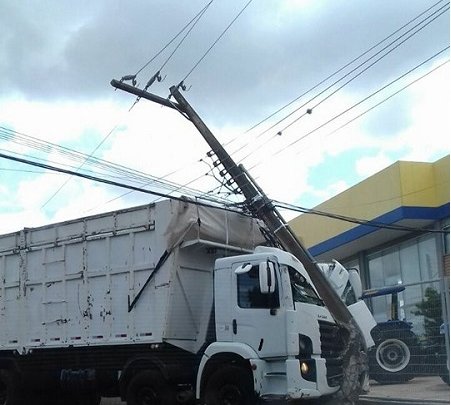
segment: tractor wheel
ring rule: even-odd
[[[370,352],[370,377],[382,384],[391,384],[402,383],[411,380],[415,376],[413,372],[413,358],[415,355],[415,335],[410,331],[404,329],[400,329],[391,328],[383,331]]]

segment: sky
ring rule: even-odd
[[[155,178],[163,177],[173,185],[189,185],[193,194],[207,193],[211,197],[239,200],[228,195],[206,154],[210,150],[194,126],[177,111],[142,99],[134,105],[135,97],[111,86],[109,81],[136,74],[136,86],[142,88],[159,69],[162,81],[156,81],[147,91],[167,99],[170,87],[183,81],[187,89],[181,92],[236,161],[243,164],[272,199],[311,208],[399,160],[432,162],[449,154],[450,112],[449,35],[449,2],[418,0],[238,0],[224,1],[178,0],[89,1],[47,0],[43,2],[0,1],[0,153],[65,168],[165,193],[167,189],[157,185]],[[0,158],[0,234],[154,201],[157,197],[50,171]],[[102,159],[102,165],[85,162],[83,156]],[[205,8],[197,22],[181,30]],[[283,213],[289,219],[297,214]],[[175,196],[187,190],[175,190]]]

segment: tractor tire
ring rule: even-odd
[[[394,384],[406,382],[415,377],[413,364],[413,360],[416,355],[416,337],[414,333],[408,330],[391,328],[380,332],[379,339],[375,340],[375,345],[371,350],[369,354],[370,360],[370,377],[378,382],[382,384]]]

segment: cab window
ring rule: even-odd
[[[241,308],[276,308],[280,307],[277,280],[276,281],[275,292],[271,294],[263,294],[260,292],[259,279],[259,266],[255,265],[246,273],[237,275],[238,305]]]

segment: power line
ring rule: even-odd
[[[276,156],[295,144],[316,132],[320,129],[329,124],[333,121],[340,117],[385,89],[420,67],[431,60],[447,50],[449,46],[443,49],[408,71],[389,83],[385,85],[356,103],[336,115],[317,127],[298,138],[272,154],[272,156]],[[437,67],[414,81],[404,88],[402,90],[406,88],[420,80],[437,69]],[[261,164],[261,161],[252,166],[249,170],[251,170]]]
[[[313,209],[309,209],[302,207],[274,200],[273,205],[280,208],[304,213],[313,214],[330,218],[378,228],[390,229],[400,231],[419,232],[442,233],[449,233],[449,231],[435,230],[420,228],[416,228],[398,225],[388,224],[376,221],[367,220],[330,213]],[[57,172],[79,177],[85,179],[109,185],[128,189],[160,197],[186,202],[188,200],[183,197],[176,197],[155,191],[152,191],[129,185],[109,180],[95,176],[88,175],[46,164],[36,162],[26,159],[19,158],[1,153],[0,157],[9,160]],[[192,204],[226,210],[234,212],[243,213],[242,210],[238,211],[229,207],[223,206],[221,207],[206,203],[200,202],[196,199],[200,198],[197,196],[195,201],[190,201]]]
[[[253,0],[249,0],[246,4],[241,10],[216,39],[212,44],[205,52],[201,57],[194,65],[191,69],[180,82],[179,85],[183,88],[185,80],[189,77],[198,66],[213,48],[225,34],[230,28],[246,9],[250,4]]]
[[[337,70],[315,85],[280,108],[263,119],[255,124],[245,131],[246,134],[251,131],[282,111],[294,103],[307,94],[314,90],[322,84],[339,73],[370,52],[402,30],[416,20],[425,14],[433,8],[445,0],[440,0],[410,20],[402,26],[372,46],[367,50],[347,63]]]
[[[140,73],[148,66],[181,35],[198,17],[206,11],[213,1],[212,0],[204,6],[178,33],[162,48],[149,60],[133,75],[128,75],[123,77],[122,80],[135,80],[137,75]]]
[[[187,201],[187,197],[181,197],[171,196],[168,194],[141,188],[123,183],[110,180],[96,176],[85,174],[55,166],[37,162],[27,159],[20,158],[13,156],[0,153],[0,157],[9,160],[37,167],[44,169],[66,174],[109,185],[123,188],[165,198],[181,201]],[[189,201],[194,204],[211,207],[220,208],[211,204],[198,202],[199,201]],[[240,212],[224,206],[221,208],[236,212]],[[199,199],[201,197],[197,196],[195,198]],[[220,202],[213,201],[218,204]],[[230,204],[232,207],[234,204]]]
[[[161,72],[168,62],[169,62],[191,32],[195,27],[209,7],[212,4],[213,0],[211,0],[190,22],[191,26],[186,33],[175,47],[174,49],[162,64],[155,74],[149,79],[143,90],[147,91],[150,86],[156,81],[162,81]],[[129,111],[140,101],[141,97],[138,95],[134,102],[130,108]],[[188,27],[186,25],[183,30],[184,30]]]
[[[278,201],[273,201],[274,206],[280,208],[302,213],[316,215],[347,222],[358,224],[375,228],[393,230],[397,231],[418,232],[438,233],[447,234],[450,230],[446,231],[434,229],[413,227],[393,224],[388,224],[383,222],[372,220],[361,219],[333,213],[303,207]]]
[[[327,137],[339,131],[359,118],[376,108],[398,94],[419,81],[424,78],[428,76],[446,64],[450,62],[449,59],[444,62],[428,72],[414,80],[382,100],[368,109],[364,111],[345,123],[329,133],[325,136]]]
[[[323,99],[316,105],[308,110],[270,138],[272,139],[279,135],[289,127],[302,118],[312,113],[315,108],[362,74],[367,70],[401,45],[444,13],[449,10],[449,6],[446,4],[433,12],[423,19],[417,24],[392,41],[387,45],[342,76],[320,92],[312,97],[294,110],[254,137],[256,140],[293,115],[302,108],[326,92],[341,81],[373,59],[378,55],[387,49],[409,33],[418,28],[417,30],[401,42],[390,49],[383,55],[371,64],[355,75],[344,84]],[[439,1],[410,21],[362,54],[302,94],[284,106],[262,122],[264,122],[271,117],[284,109],[310,92],[318,87],[332,77],[343,70],[378,46],[426,13],[433,7],[442,1]],[[246,133],[261,124],[258,123],[244,133]],[[235,153],[241,150],[250,143],[248,143],[233,153]],[[239,137],[236,137],[227,143],[229,144],[233,142]],[[241,159],[242,161],[249,156],[249,153],[246,157]],[[265,145],[268,141],[266,141],[261,147]]]
[[[162,65],[158,71],[147,83],[145,87],[146,91],[150,86],[156,79],[161,80],[160,72],[169,61],[182,44],[186,38],[195,26],[211,4],[214,0],[211,0],[184,28],[164,47],[135,74],[133,80],[146,67],[168,47],[188,26],[192,24],[188,31]],[[100,147],[111,135],[117,128],[118,125],[115,125],[96,147],[92,150],[88,157],[88,158],[94,155],[95,153]],[[41,210],[62,190],[71,179],[70,176],[45,202],[41,207]],[[131,107],[130,106],[129,112],[139,101],[141,97],[137,97],[135,101]],[[86,164],[86,159],[77,169],[77,171],[82,168]],[[125,76],[121,79],[124,80]],[[132,77],[130,75],[129,79]]]
[[[194,195],[203,194],[198,190],[193,189],[181,186],[179,184],[163,180],[159,178],[116,164],[100,159],[92,157],[86,157],[86,155],[68,148],[38,139],[0,126],[0,138],[41,151],[45,153],[55,152],[62,155],[66,159],[70,159],[76,161],[86,161],[86,163],[103,171],[108,176],[113,178],[112,173],[133,182],[139,182],[146,185],[153,184],[164,189],[180,191],[188,195]],[[66,167],[77,168],[64,164]],[[19,153],[11,152],[17,155],[21,155]],[[44,160],[36,157],[33,159]]]
[[[117,128],[118,125],[115,125],[107,134],[101,141],[91,152],[86,159],[79,166],[76,171],[80,170],[85,164],[89,158],[93,156],[95,153],[106,141]],[[65,181],[46,201],[41,207],[42,210],[59,192],[60,192],[71,179],[73,177],[68,177]]]
[[[361,75],[373,66],[408,40],[423,29],[430,24],[436,19],[450,9],[448,7],[432,19],[419,28],[401,42],[397,44],[380,57],[367,66],[362,70],[352,77],[347,81],[310,108],[304,113],[284,127],[284,128],[278,132],[280,133],[291,127],[295,123],[308,114],[311,114],[315,108],[331,97]],[[286,116],[283,120],[287,119],[290,116],[295,112],[299,110],[302,106]],[[304,106],[318,96],[324,93],[323,91],[303,105]],[[329,89],[340,81],[340,80],[335,82],[324,91]],[[388,46],[379,51],[386,50]],[[362,66],[364,64],[360,64],[356,69]],[[413,27],[413,28],[417,27],[422,22]],[[408,30],[403,36],[407,33],[412,30]],[[364,62],[365,63],[371,59],[371,58]],[[377,52],[372,58],[378,54]],[[389,46],[394,43],[393,41]]]

